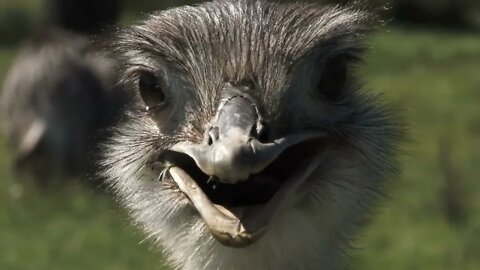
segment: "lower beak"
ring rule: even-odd
[[[299,188],[309,177],[324,159],[325,152],[321,152],[308,163],[299,168],[295,174],[290,177],[270,200],[268,204],[250,207],[240,207],[232,209],[228,209],[220,205],[213,204],[194,180],[182,168],[174,166],[169,169],[169,173],[181,191],[186,195],[197,210],[214,238],[224,245],[232,247],[245,247],[257,241],[267,230],[268,226],[274,217],[285,205],[289,200],[287,199],[297,192]]]

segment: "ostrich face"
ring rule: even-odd
[[[367,15],[358,11],[301,4],[288,5],[247,1],[219,1],[192,7],[182,7],[157,13],[141,24],[120,31],[115,51],[124,68],[124,84],[137,94],[123,124],[119,126],[107,147],[104,161],[105,175],[140,225],[161,244],[175,265],[189,269],[242,269],[243,260],[247,260],[250,269],[280,269],[296,261],[296,266],[315,267],[320,261],[327,267],[336,260],[340,250],[382,186],[383,179],[392,169],[392,156],[398,132],[384,108],[377,105],[376,100],[361,93],[354,80],[351,69],[361,56],[362,49],[360,40],[366,31]]]

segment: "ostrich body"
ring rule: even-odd
[[[163,250],[172,266],[179,269],[334,269],[343,268],[342,253],[360,224],[371,211],[388,175],[394,171],[394,153],[401,131],[384,105],[362,91],[352,74],[351,68],[361,57],[363,51],[362,40],[371,23],[368,13],[347,8],[325,7],[313,4],[282,4],[259,1],[216,1],[193,7],[181,7],[154,14],[144,22],[120,31],[113,50],[123,68],[123,84],[135,94],[129,110],[104,149],[103,174],[137,222]]]
[[[115,89],[116,75],[113,71],[111,60],[94,51],[86,37],[57,29],[50,29],[38,37],[32,39],[25,43],[11,67],[4,82],[0,106],[3,128],[16,155],[16,165],[30,173],[41,180],[51,177],[75,176],[85,172],[87,164],[87,152],[97,137],[96,131],[111,122],[115,113],[125,101],[124,93]]]

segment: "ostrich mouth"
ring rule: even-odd
[[[169,163],[168,171],[172,179],[196,209],[209,229],[212,236],[224,245],[234,247],[245,247],[255,242],[266,232],[268,226],[277,212],[287,204],[288,198],[297,193],[299,186],[304,183],[319,165],[325,152],[325,141],[318,139],[318,136],[306,136],[308,137],[290,145],[265,167],[257,173],[251,175],[245,180],[234,183],[223,183],[204,173],[191,156],[183,152],[170,150],[162,153],[159,158],[163,162]]]

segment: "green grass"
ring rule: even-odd
[[[400,181],[394,188],[391,201],[387,203],[373,225],[359,244],[364,248],[357,252],[353,264],[355,269],[424,269],[463,269],[480,269],[480,181],[480,94],[480,37],[465,34],[417,32],[397,29],[389,33],[379,35],[372,43],[374,48],[369,56],[368,65],[360,72],[365,76],[367,84],[372,90],[380,89],[385,92],[388,100],[393,100],[399,105],[411,127],[411,136],[414,141],[408,149],[409,153],[403,160],[403,171]],[[466,201],[467,221],[459,225],[449,224],[446,220],[441,202],[441,191],[445,183],[445,174],[439,163],[439,147],[441,139],[451,141],[451,162],[456,174],[455,184],[463,191],[457,199]]]
[[[45,1],[33,0],[2,0],[0,3],[0,31],[1,35],[0,42],[3,44],[14,44],[18,42],[35,28],[33,26],[40,26],[42,3]]]
[[[95,192],[77,183],[70,183],[63,187],[47,188],[39,188],[29,184],[20,184],[9,170],[10,162],[3,148],[0,160],[0,203],[1,207],[0,216],[0,269],[110,269],[114,270],[129,269],[162,269],[159,256],[150,249],[148,243],[139,244],[143,236],[130,226],[125,214],[114,203],[99,192]]]
[[[408,149],[408,155],[402,159],[403,171],[391,190],[391,199],[384,204],[379,214],[354,246],[359,247],[352,254],[352,268],[373,270],[380,269],[398,270],[411,269],[434,270],[459,270],[480,269],[480,140],[480,37],[475,35],[434,32],[423,32],[396,28],[387,33],[376,34],[371,43],[372,47],[366,66],[359,70],[368,88],[375,92],[384,92],[387,100],[393,101],[404,114],[411,127],[411,137],[415,140]],[[56,189],[39,190],[28,185],[19,185],[9,168],[11,162],[5,146],[0,151],[0,214],[0,269],[161,269],[158,253],[150,249],[148,242],[140,244],[144,236],[130,226],[126,214],[104,195],[75,184]],[[451,165],[457,176],[455,183],[462,192],[457,199],[466,201],[467,219],[458,225],[447,222],[441,202],[441,191],[445,183],[445,169],[439,165],[439,144],[442,139],[451,142]],[[0,49],[0,80],[13,54],[12,49]]]

